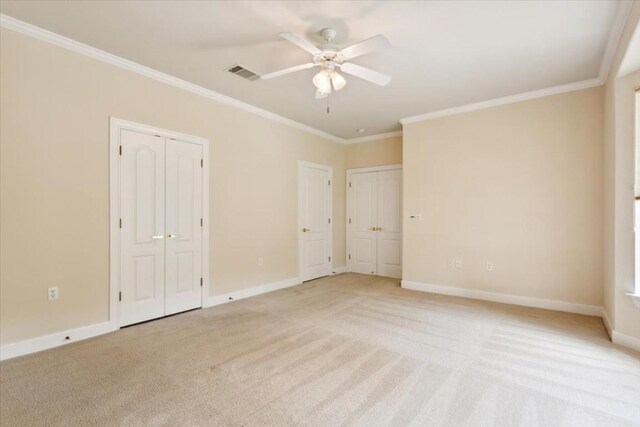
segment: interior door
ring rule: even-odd
[[[350,185],[351,211],[350,215],[351,225],[350,270],[357,273],[370,274],[377,274],[377,209],[378,205],[377,172],[366,172],[351,175]]]
[[[165,248],[164,241],[165,219],[165,138],[126,130],[121,130],[120,190],[121,232],[120,318],[120,326],[127,325],[162,316],[165,312]]]
[[[330,240],[331,234],[331,214],[329,209],[331,193],[330,180],[330,170],[311,166],[301,165],[299,169],[299,216],[300,266],[300,274],[302,282],[331,274],[332,269]]]
[[[381,276],[398,278],[402,278],[402,170],[389,170],[377,172],[378,197],[377,202],[378,219],[377,244],[378,249],[377,264],[377,274]]]
[[[178,140],[168,140],[166,147],[166,250],[165,314],[168,315],[202,306],[201,278],[202,274],[202,179],[203,175],[202,162],[202,146]]]

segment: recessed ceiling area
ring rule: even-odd
[[[54,2],[2,1],[2,13],[135,62],[345,139],[401,130],[400,119],[459,106],[591,79],[598,77],[619,5],[618,1],[440,2],[163,2],[58,1]],[[247,80],[226,71],[236,63],[260,75],[308,62],[311,55],[279,37],[280,32],[296,32],[316,44],[321,44],[320,30],[327,27],[337,29],[336,44],[343,47],[378,34],[386,36],[392,45],[358,58],[352,62],[391,76],[393,80],[383,88],[346,74],[347,87],[324,99],[315,99],[315,88],[311,81],[318,69],[309,69],[270,80]]]

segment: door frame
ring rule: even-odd
[[[333,218],[333,168],[330,166],[313,163],[305,161],[299,160],[297,169],[297,206],[298,210],[297,215],[297,228],[296,230],[298,246],[298,276],[302,281],[303,263],[303,256],[302,252],[303,248],[301,229],[303,225],[301,219],[301,213],[302,209],[301,204],[301,185],[300,187],[302,168],[307,167],[323,170],[328,172],[330,184],[329,187],[328,207],[330,223],[328,229],[328,246],[329,244],[328,252],[331,259],[329,271],[329,276],[333,271],[333,265],[335,261],[333,253],[333,227],[334,223]]]
[[[120,156],[119,151],[121,130],[135,131],[164,137],[170,140],[177,139],[202,146],[203,154],[203,173],[202,194],[203,198],[202,209],[203,224],[202,229],[202,275],[203,283],[201,289],[202,300],[201,306],[206,308],[209,295],[210,278],[209,261],[209,214],[210,210],[209,201],[209,176],[210,148],[208,139],[180,133],[173,131],[110,117],[109,153],[110,185],[109,189],[110,197],[110,253],[109,304],[109,321],[114,330],[119,328],[119,313],[118,294],[120,290],[120,234],[119,230],[120,214]]]
[[[403,170],[403,164],[397,164],[393,165],[377,166],[362,168],[346,169],[346,180],[345,184],[346,188],[346,214],[345,218],[346,234],[346,272],[351,272],[351,261],[349,257],[351,253],[353,234],[352,228],[349,220],[352,216],[352,205],[353,203],[350,188],[352,175],[360,173],[375,172],[394,170]]]

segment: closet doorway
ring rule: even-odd
[[[201,307],[208,296],[208,226],[208,164],[208,140],[120,120],[111,119],[111,319],[117,319],[117,326],[121,327]]]
[[[347,170],[347,269],[352,272],[398,278],[402,278],[402,165]]]

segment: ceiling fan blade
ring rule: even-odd
[[[364,55],[376,49],[387,46],[390,44],[389,40],[384,36],[380,34],[347,47],[343,49],[339,52],[346,60],[352,59],[356,57]]]
[[[353,63],[344,63],[340,65],[341,70],[346,73],[360,78],[380,86],[385,86],[391,81],[391,77],[372,70]]]
[[[280,36],[301,48],[314,55],[320,54],[321,50],[313,44],[301,36],[297,34],[290,32],[284,32],[279,34]]]
[[[287,68],[260,76],[260,79],[266,80],[282,76],[291,73],[298,71],[308,69],[316,66],[319,64],[309,63],[296,66]]]

